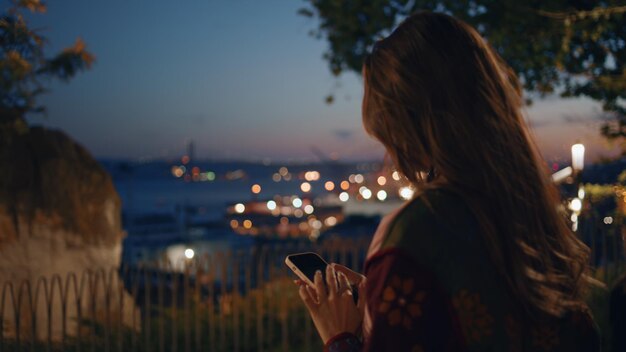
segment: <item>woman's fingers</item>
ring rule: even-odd
[[[340,272],[337,274],[340,290],[338,291],[342,294],[346,292],[350,292],[350,296],[352,294],[351,290],[351,286],[349,281],[347,277],[344,273]]]
[[[330,264],[336,271],[341,272],[346,275],[346,276],[351,283],[356,284],[358,285],[365,277],[365,276],[350,269],[342,265],[334,263]]]
[[[338,295],[352,304],[357,304],[354,301],[352,288],[349,281],[346,276],[346,275],[340,272],[337,275],[339,283],[339,291]]]
[[[335,270],[329,265],[327,265],[326,270],[326,283],[328,290],[329,294],[328,295],[329,299],[332,299],[336,297],[338,293],[338,282]]]
[[[313,301],[317,304],[319,304],[319,299],[317,294],[313,288],[308,285],[304,285],[304,288],[305,286],[307,292]]]
[[[298,291],[301,298],[308,310],[311,311],[315,308],[316,304],[315,300],[313,298],[308,290],[307,291],[308,286],[304,285],[301,285]]]
[[[317,270],[314,277],[315,290],[317,294],[318,300],[321,304],[323,302],[328,298],[325,285],[323,280],[321,271]]]

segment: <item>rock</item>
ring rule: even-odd
[[[15,334],[18,296],[22,295],[23,302],[19,308],[20,334],[32,334],[32,315],[36,320],[36,335],[47,338],[48,319],[47,306],[52,305],[51,325],[54,339],[60,338],[62,329],[69,335],[76,334],[77,302],[79,297],[83,319],[92,314],[103,319],[108,309],[113,317],[129,325],[136,310],[129,294],[124,290],[117,273],[120,264],[123,233],[121,226],[121,202],[110,177],[85,149],[62,132],[41,127],[31,127],[21,131],[0,128],[0,233],[0,286],[5,292],[3,305],[0,301],[0,312],[6,337]],[[107,285],[114,294],[104,295]],[[61,311],[63,306],[66,311],[64,325]],[[89,309],[93,298],[94,310]],[[12,288],[13,302],[9,292]]]

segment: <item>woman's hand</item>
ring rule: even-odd
[[[352,285],[357,285],[355,286],[360,287],[364,286],[366,277],[365,276],[350,269],[345,266],[339,264],[333,263],[329,264],[336,270],[335,271],[345,274],[348,280]],[[359,294],[361,293],[360,291]]]
[[[335,270],[336,264],[326,266],[326,286],[324,284],[320,270],[315,275],[314,282],[315,286],[313,289],[300,280],[295,282],[299,285],[299,294],[305,305],[309,311],[316,328],[325,344],[329,339],[343,332],[356,333],[361,325],[363,319],[364,297],[360,294],[365,292],[360,288],[364,286],[364,277],[344,267],[338,268],[340,270]],[[359,301],[358,306],[354,304],[349,278],[344,273],[344,268],[350,272],[360,276],[354,278],[353,282],[359,286]]]

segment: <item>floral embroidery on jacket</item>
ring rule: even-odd
[[[401,324],[407,329],[411,329],[413,319],[422,315],[422,309],[421,305],[427,292],[418,290],[414,291],[414,282],[413,278],[402,280],[398,275],[394,275],[383,291],[382,296],[382,301],[378,308],[379,313],[387,314],[387,318],[390,326],[395,326]]]
[[[457,295],[452,300],[453,305],[457,312],[460,323],[465,337],[468,343],[475,343],[480,341],[484,337],[489,336],[493,333],[492,326],[494,319],[488,312],[486,306],[480,302],[480,297],[478,293],[471,294],[466,290],[464,289],[459,291]]]

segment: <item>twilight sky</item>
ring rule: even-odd
[[[40,101],[50,109],[47,117],[32,116],[31,121],[64,130],[99,157],[152,158],[180,156],[189,140],[194,140],[198,158],[243,159],[318,160],[311,148],[317,148],[326,154],[337,153],[341,159],[378,159],[383,153],[382,148],[363,133],[360,120],[361,79],[354,74],[345,74],[338,79],[332,77],[322,56],[327,44],[307,35],[318,23],[295,13],[305,2],[290,0],[200,0],[178,1],[150,0],[65,0],[47,2],[48,14],[29,16],[31,25],[40,28],[49,39],[49,54],[71,44],[80,36],[97,59],[93,68],[72,80],[69,84],[54,82],[49,93]],[[598,134],[600,106],[585,99],[566,100],[551,97],[536,102],[527,112],[543,156],[550,160],[568,160],[570,145],[577,141],[585,142],[589,161],[600,155],[615,155]],[[327,106],[323,97],[335,92],[336,102]]]

